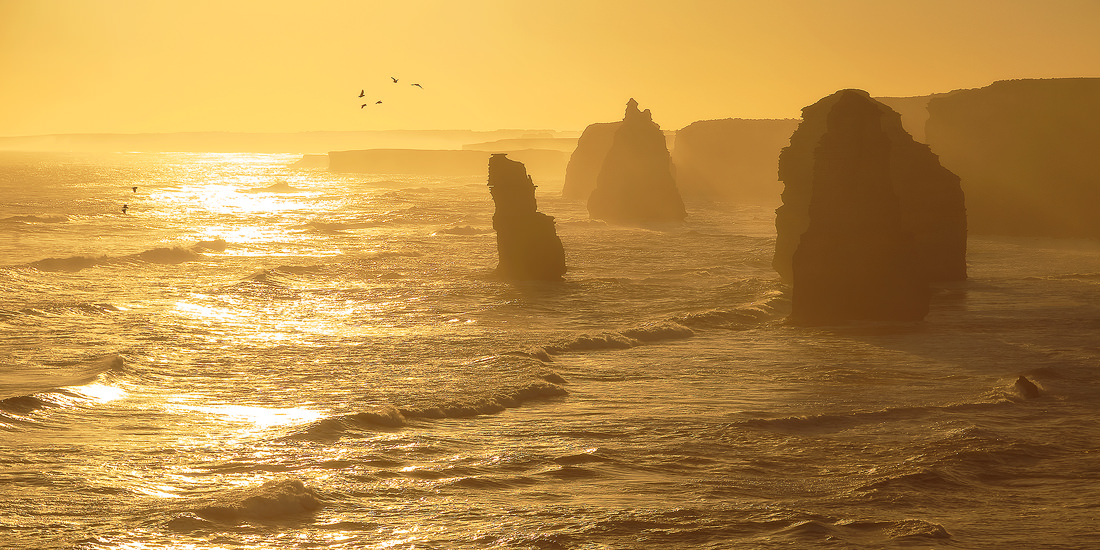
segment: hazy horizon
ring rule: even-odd
[[[976,1],[962,4],[940,1],[881,4],[863,0],[826,4],[805,1],[662,4],[655,2],[562,2],[534,5],[497,1],[456,4],[438,1],[406,3],[388,1],[351,5],[341,2],[132,2],[109,0],[100,2],[0,0],[0,72],[10,84],[0,91],[0,136],[206,132],[289,133],[316,131],[495,129],[512,128],[579,130],[593,122],[619,120],[626,99],[634,96],[664,129],[676,129],[698,120],[729,118],[797,118],[801,108],[841,88],[861,88],[876,96],[910,96],[985,86],[997,80],[1096,76],[1100,50],[1093,28],[1100,15],[1100,3],[1078,0],[1047,3]]]

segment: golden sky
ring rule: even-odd
[[[254,131],[546,128],[578,131],[591,122],[618,120],[628,97],[635,97],[666,130],[704,119],[798,117],[800,108],[841,88],[862,88],[877,96],[915,95],[982,86],[998,79],[1100,75],[1100,0],[634,0],[365,0],[361,1],[51,0],[0,0],[0,136],[95,132]],[[367,108],[360,108],[359,89],[366,89]]]

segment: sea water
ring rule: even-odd
[[[654,229],[623,228],[589,220],[584,204],[557,198],[561,183],[537,181],[539,210],[555,217],[570,269],[562,283],[512,283],[497,279],[491,200],[483,178],[443,178],[298,170],[289,155],[167,154],[82,155],[3,153],[0,164],[0,548],[1100,548],[1100,242],[971,236],[968,282],[938,287],[925,322],[803,328],[786,324],[790,291],[772,271],[774,205],[691,204],[684,225]],[[1028,399],[1013,384],[1021,374],[1038,384],[1040,396]]]

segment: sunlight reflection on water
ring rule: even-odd
[[[305,408],[267,408],[254,406],[234,405],[196,405],[176,404],[169,407],[181,410],[206,414],[220,417],[228,421],[248,423],[263,428],[302,424],[318,420],[324,417],[325,413]]]

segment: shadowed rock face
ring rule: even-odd
[[[620,122],[590,124],[581,134],[567,164],[562,192],[562,197],[567,199],[582,200],[587,200],[596,186],[599,173],[614,139],[615,132],[621,124]]]
[[[493,226],[496,231],[499,260],[498,273],[505,278],[525,280],[559,280],[566,271],[563,246],[555,231],[554,218],[538,212],[534,195],[535,187],[523,164],[509,159],[503,154],[493,154],[489,160],[488,185],[496,207],[493,219]]]
[[[637,102],[632,99],[628,103],[624,119],[617,130],[598,177],[596,186],[588,199],[588,209],[591,218],[624,225],[650,225],[681,222],[687,215],[671,172],[670,158],[663,133],[653,121],[649,110],[639,111]]]
[[[899,202],[897,218],[903,229],[912,235],[921,274],[929,282],[966,280],[965,254],[966,250],[967,221],[963,195],[958,177],[940,165],[937,156],[925,145],[915,141],[903,128],[898,113],[859,90],[843,90],[803,110],[804,120],[780,155],[779,174],[784,183],[783,204],[776,212],[777,242],[773,265],[783,278],[789,281],[793,278],[792,258],[812,218],[811,199],[818,194],[818,166],[822,161],[819,151],[821,140],[830,131],[828,114],[842,98],[850,96],[849,102],[859,98],[879,113],[875,117],[883,148],[881,159],[886,165],[880,177]],[[854,172],[852,178],[862,175]]]
[[[924,217],[931,217],[933,226],[938,218],[924,212],[928,203],[937,206],[937,201],[914,198],[914,183],[908,179],[930,174],[951,175],[923,165],[936,159],[903,132],[899,115],[859,90],[842,90],[803,110],[804,120],[780,160],[781,174],[787,184],[783,206],[777,213],[777,227],[786,245],[795,244],[790,263],[793,285],[791,321],[807,325],[862,320],[914,321],[928,314],[930,269],[924,262],[939,261],[938,250],[920,246],[920,231],[938,233],[925,227]],[[790,234],[792,227],[805,227],[796,240]],[[949,178],[957,191],[958,178]],[[960,210],[962,197],[959,191],[956,198]],[[965,244],[965,224],[960,235]],[[781,254],[777,243],[777,263]]]

